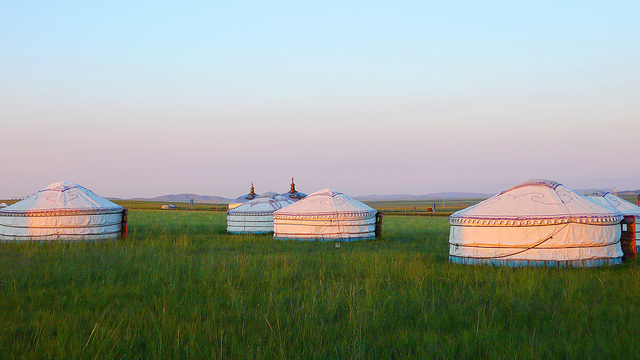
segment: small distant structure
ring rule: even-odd
[[[177,209],[177,206],[173,204],[165,204],[161,206],[161,209],[166,210],[172,210]]]
[[[243,195],[233,200],[229,203],[229,210],[233,209],[257,197],[257,196],[254,190],[254,185],[252,181],[250,191],[247,195]]]
[[[4,202],[2,203],[0,203],[0,208],[4,208],[8,206],[8,204]]]
[[[292,178],[290,191],[285,193],[281,194],[280,195],[289,199],[290,199],[295,202],[300,200],[306,197],[308,195],[303,193],[296,191],[295,187],[294,178]]]

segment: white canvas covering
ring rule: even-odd
[[[267,193],[259,196],[254,199],[227,211],[227,231],[230,233],[269,233],[274,231],[273,216],[274,211],[278,210],[293,203],[290,199],[283,197],[275,193]]]
[[[500,193],[480,203],[452,214],[449,219],[451,225],[450,234],[450,260],[457,263],[474,264],[480,263],[513,266],[593,266],[622,263],[622,254],[620,243],[620,221],[624,218],[620,212],[569,189],[558,183],[546,180],[531,180]]]
[[[636,241],[636,246],[637,250],[640,250],[640,207],[617,196],[608,192],[604,191],[598,191],[590,193],[586,195],[604,205],[612,207],[620,212],[624,215],[628,215],[635,216],[636,221],[635,222],[636,233],[635,237]]]
[[[340,192],[330,189],[324,189],[313,193],[293,204],[274,213],[274,238],[282,240],[294,239],[299,240],[310,240],[331,241],[335,240],[348,241],[370,239],[375,237],[376,210]]]
[[[116,238],[121,235],[125,209],[118,205],[95,194],[89,190],[75,183],[59,182],[50,185],[19,202],[0,210],[0,241],[42,241],[65,240],[98,240]]]

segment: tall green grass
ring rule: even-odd
[[[446,218],[385,216],[382,239],[344,244],[336,249],[334,243],[274,241],[271,236],[226,234],[226,214],[209,211],[168,211],[131,210],[128,239],[95,243],[25,244],[0,243],[0,357],[9,359],[36,358],[102,359],[273,358],[335,359],[360,358],[510,359],[515,358],[637,358],[640,322],[637,318],[640,269],[634,261],[617,267],[590,269],[541,268],[505,268],[455,265],[448,262],[448,224]]]

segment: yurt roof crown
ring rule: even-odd
[[[252,181],[250,191],[248,194],[246,194],[239,197],[238,197],[229,203],[235,204],[233,203],[242,203],[255,198],[257,196],[254,189],[254,185]]]
[[[449,219],[451,224],[473,224],[477,226],[511,226],[544,225],[570,222],[608,224],[621,222],[622,214],[614,209],[605,207],[596,201],[567,188],[558,182],[540,179],[526,181],[475,205],[452,214]]]
[[[291,181],[290,191],[286,193],[283,193],[282,195],[295,201],[301,200],[302,199],[306,197],[307,195],[303,193],[297,191],[295,188],[294,178],[292,178]]]

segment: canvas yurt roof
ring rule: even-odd
[[[227,231],[231,233],[266,233],[273,232],[273,212],[293,203],[292,200],[281,196],[276,193],[269,192],[261,195],[256,198],[227,211]]]
[[[375,224],[377,210],[338,191],[326,188],[315,192],[283,209],[274,212],[274,239],[320,240],[335,240],[339,239],[345,241],[375,238]]]
[[[469,224],[480,225],[509,226],[575,222],[594,223],[620,223],[620,212],[605,208],[599,203],[563,186],[559,183],[546,180],[530,180],[511,188],[475,205],[452,214],[449,221],[453,224]]]
[[[267,192],[257,195],[256,198],[274,198],[280,195],[276,192],[270,191],[268,192]]]
[[[498,194],[475,205],[452,214],[449,219],[451,225],[450,236],[450,259],[454,262],[471,264],[480,263],[515,266],[543,265],[591,266],[620,263],[622,255],[619,241],[620,237],[620,229],[619,224],[623,217],[620,212],[569,189],[557,182],[545,180],[530,180]]]
[[[292,199],[294,201],[298,201],[302,199],[308,195],[297,191],[295,187],[294,179],[292,177],[291,187],[289,192],[283,193],[279,195]]]
[[[594,191],[585,195],[595,200],[604,205],[607,205],[612,207],[620,212],[624,215],[633,215],[637,217],[635,218],[640,218],[640,207],[632,203],[617,196],[606,191]]]
[[[587,196],[599,202],[604,205],[609,206],[619,211],[624,215],[635,216],[636,219],[635,224],[635,231],[636,247],[637,251],[640,251],[640,207],[615,195],[605,191],[596,191],[587,194]]]
[[[251,186],[250,191],[249,193],[236,198],[229,203],[229,209],[232,209],[240,205],[257,197],[257,195],[255,192],[254,187],[252,182]]]
[[[91,191],[77,184],[68,182],[58,182],[49,185],[28,197],[5,208],[1,212],[14,214],[21,213],[64,212],[70,211],[75,212],[94,212],[122,211],[123,207],[114,203],[95,194]]]
[[[77,184],[68,182],[60,182],[51,184],[28,197],[5,208],[0,210],[0,240],[73,240],[113,238],[120,236],[124,219],[124,208],[95,194],[91,191]]]

